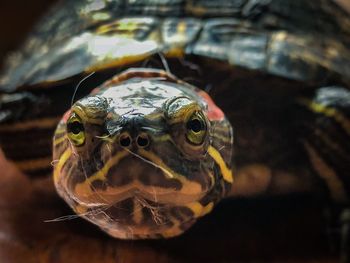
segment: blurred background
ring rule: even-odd
[[[0,46],[0,62],[8,51],[16,48],[23,40],[27,34],[31,29],[33,25],[42,15],[53,3],[57,2],[57,0],[38,0],[22,1],[18,1],[0,0],[0,31],[1,35]]]
[[[47,9],[54,3],[59,0],[38,0],[22,1],[0,0],[0,31],[1,35],[0,48],[0,62],[8,51],[16,48],[21,42],[25,37],[28,32],[29,32],[33,25]],[[350,13],[350,0],[333,0],[340,5]]]

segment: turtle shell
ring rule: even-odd
[[[161,53],[168,57],[178,57],[199,56],[226,62],[230,65],[262,71],[271,74],[297,80],[323,82],[335,76],[347,82],[350,70],[349,60],[350,20],[345,11],[329,0],[323,0],[317,3],[301,1],[240,1],[176,0],[120,1],[81,1],[62,2],[53,8],[46,17],[41,20],[35,30],[24,44],[21,50],[10,55],[0,78],[1,91],[11,92],[24,87],[34,85],[39,87],[55,85],[59,82],[68,81],[71,77],[105,69],[118,68],[138,61],[142,61],[154,54]]]

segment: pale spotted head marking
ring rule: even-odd
[[[57,191],[76,212],[100,227],[112,236],[120,238],[147,238],[170,237],[179,235],[193,224],[197,218],[211,211],[213,207],[228,191],[233,181],[231,169],[232,139],[232,127],[223,114],[206,93],[190,85],[163,71],[146,69],[131,69],[109,80],[90,95],[76,102],[64,116],[58,126],[54,139],[54,159],[59,161],[55,167],[54,178]]]

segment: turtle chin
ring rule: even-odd
[[[133,196],[117,202],[107,207],[103,205],[89,208],[81,216],[89,221],[97,225],[111,236],[122,239],[143,239],[170,238],[181,234],[196,222],[197,217],[200,216],[196,210],[196,202],[182,205],[176,205],[164,204],[146,199],[140,195]]]
[[[123,159],[105,173],[103,169],[92,175],[87,175],[79,171],[83,169],[69,167],[64,171],[71,176],[61,176],[55,181],[57,191],[75,211],[80,216],[95,224],[110,235],[117,238],[128,239],[167,238],[179,235],[195,223],[198,218],[210,212],[216,202],[214,190],[210,183],[210,178],[205,173],[186,177],[175,173],[169,175],[159,168],[133,157]]]

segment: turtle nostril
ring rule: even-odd
[[[131,140],[129,135],[123,134],[125,135],[121,135],[119,139],[119,144],[123,147],[127,147],[131,144]]]
[[[149,139],[147,135],[143,134],[144,135],[140,135],[138,136],[136,141],[138,146],[141,147],[145,147],[149,145]]]

